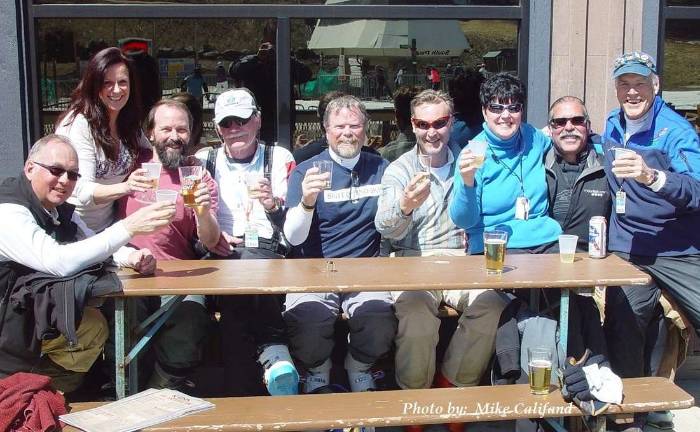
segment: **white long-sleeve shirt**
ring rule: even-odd
[[[78,238],[82,240],[67,244],[59,244],[39,226],[28,208],[18,204],[2,203],[0,209],[0,262],[12,261],[36,270],[61,277],[71,275],[91,265],[102,261],[113,255],[115,262],[123,266],[127,261],[128,256],[134,249],[125,247],[131,236],[120,221],[98,234],[88,228],[77,213],[73,213],[72,220],[78,227]]]

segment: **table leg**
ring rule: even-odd
[[[558,354],[563,363],[567,354],[568,330],[570,289],[561,289],[560,309],[559,328],[559,335]]]
[[[126,303],[126,298],[122,297],[115,297],[115,318],[114,322],[115,328],[115,363],[116,367],[115,374],[116,378],[115,382],[117,399],[123,399],[126,395],[126,373],[124,361],[127,347],[129,342],[125,311]]]
[[[124,357],[124,365],[128,367],[128,379],[127,392],[129,396],[138,392],[138,361],[129,361],[128,355]],[[128,345],[125,346],[130,348],[131,344],[132,328],[138,320],[136,313],[136,307],[134,307],[133,301],[126,298],[126,314],[125,331],[128,336]]]

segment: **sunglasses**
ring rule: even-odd
[[[489,103],[487,106],[487,110],[495,114],[501,114],[506,110],[510,113],[520,113],[524,104],[520,103],[507,104],[507,105],[495,103]]]
[[[583,116],[575,116],[573,117],[552,118],[550,121],[550,125],[552,128],[559,129],[565,127],[568,122],[570,121],[572,125],[577,126],[584,126],[587,121],[587,117]]]
[[[223,119],[218,123],[220,127],[226,128],[230,128],[234,123],[238,126],[243,126],[247,124],[254,116],[252,115],[247,118],[242,118],[234,116],[230,116]]]
[[[67,176],[70,181],[76,181],[82,176],[77,171],[67,170],[63,168],[55,166],[47,165],[32,160],[32,163],[44,168],[49,171],[52,176],[59,178],[65,173],[67,173]]]
[[[446,116],[437,119],[432,122],[427,121],[415,118],[412,118],[412,122],[415,127],[422,130],[428,130],[431,128],[436,129],[440,129],[446,126],[449,122],[451,116]]]

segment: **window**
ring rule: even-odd
[[[58,115],[64,110],[91,53],[109,45],[145,49],[158,63],[158,82],[164,97],[178,92],[184,78],[200,65],[209,90],[203,99],[204,119],[204,143],[217,141],[211,121],[215,97],[227,87],[242,84],[229,75],[230,66],[249,56],[256,56],[263,42],[276,44],[270,58],[270,67],[265,88],[270,94],[258,96],[262,104],[273,105],[274,111],[263,110],[264,129],[271,132],[268,138],[291,146],[296,135],[305,132],[310,139],[320,133],[315,110],[319,94],[334,88],[342,88],[368,102],[376,125],[372,133],[386,138],[393,115],[393,107],[389,98],[398,70],[404,67],[404,82],[425,83],[425,68],[431,65],[442,72],[444,89],[450,76],[461,68],[482,68],[485,73],[507,70],[525,76],[527,36],[522,23],[529,3],[517,0],[184,0],[166,4],[124,0],[67,1],[63,0],[26,1],[32,17],[28,32],[37,34],[37,40],[30,40],[30,70],[36,71],[35,103],[34,134],[50,132]],[[328,44],[338,28],[353,30],[365,38],[354,45],[346,41]],[[293,70],[297,60],[310,74],[302,80],[293,73],[281,75],[276,72]],[[226,85],[217,86],[217,74],[222,65],[226,75]],[[386,86],[377,90],[377,71],[384,72]],[[438,39],[449,28],[451,37]],[[275,97],[277,88],[290,88]]]

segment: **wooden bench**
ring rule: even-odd
[[[144,429],[146,431],[189,431],[193,430],[232,431],[291,431],[341,429],[358,426],[372,426],[376,427],[435,424],[454,422],[496,421],[531,418],[550,418],[582,416],[577,407],[564,401],[558,389],[553,387],[547,396],[530,395],[528,384],[503,386],[391,391],[272,397],[245,397],[209,399],[217,408]],[[694,398],[667,379],[655,377],[624,379],[624,402],[607,410],[609,414],[630,413],[682,409],[694,406]],[[72,404],[73,412],[96,407],[97,403]],[[69,427],[64,430],[76,430]]]

